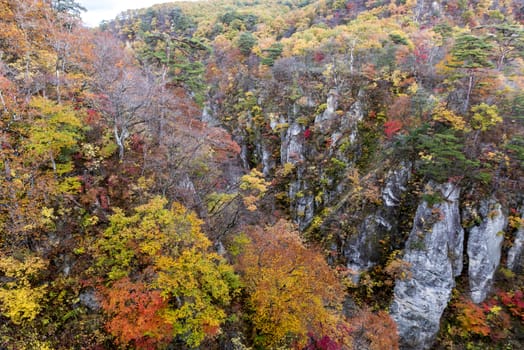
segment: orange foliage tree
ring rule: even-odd
[[[102,302],[102,306],[105,312],[114,316],[106,324],[107,330],[116,337],[116,343],[121,345],[132,344],[139,349],[155,349],[168,343],[172,338],[172,325],[167,322],[162,316],[162,312],[167,308],[168,304],[166,299],[162,297],[160,291],[154,290],[150,290],[144,283],[138,282],[131,282],[129,278],[123,278],[105,291],[105,297]]]
[[[353,338],[353,348],[356,349],[383,350],[394,350],[399,348],[399,339],[396,325],[392,318],[384,311],[379,311],[378,313],[374,313],[367,309],[359,311],[356,316],[350,319],[349,322],[351,326],[351,334]]]
[[[485,314],[481,306],[475,304],[470,300],[463,298],[454,304],[454,306],[457,311],[457,320],[460,326],[460,331],[459,336],[466,337],[473,335],[484,336],[488,336],[490,332],[490,328]]]
[[[291,223],[281,220],[276,225],[262,229],[254,226],[248,230],[249,240],[238,260],[238,268],[241,272],[247,293],[247,305],[249,317],[254,329],[254,344],[269,348],[279,346],[304,345],[307,340],[307,334],[335,336],[331,333],[336,333],[339,320],[337,313],[342,294],[341,285],[320,252],[306,247]]]

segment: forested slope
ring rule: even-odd
[[[0,0],[0,347],[10,349],[185,349],[291,349],[518,349],[524,340],[524,250],[524,79],[524,3],[517,1],[215,1],[170,3],[126,12],[94,29],[83,28],[79,20],[80,6],[73,0]]]

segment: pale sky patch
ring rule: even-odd
[[[165,0],[167,1],[159,0],[77,0],[77,2],[87,9],[87,12],[82,13],[83,22],[90,27],[94,27],[99,25],[101,21],[114,19],[118,14],[129,9],[137,9],[146,8],[156,4],[174,2],[173,0]]]

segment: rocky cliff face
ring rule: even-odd
[[[406,244],[404,261],[410,264],[411,276],[405,279],[395,281],[394,300],[391,306],[391,314],[397,325],[403,349],[429,349],[439,329],[440,318],[450,299],[451,291],[455,284],[455,278],[462,272],[462,259],[464,232],[460,224],[459,203],[460,188],[450,183],[433,187],[428,190],[440,196],[443,200],[439,203],[431,206],[425,201],[418,207],[414,221],[413,228]]]
[[[354,165],[359,156],[359,123],[364,120],[367,96],[364,90],[359,90],[350,105],[340,105],[338,89],[331,89],[324,98],[325,103],[319,104],[305,91],[302,98],[290,103],[279,111],[268,113],[265,117],[269,122],[267,126],[260,123],[259,109],[255,108],[246,111],[238,125],[230,125],[234,129],[235,140],[241,147],[240,157],[244,168],[249,169],[255,164],[259,164],[264,175],[269,178],[274,176],[279,167],[293,165],[293,172],[286,184],[286,189],[291,217],[301,230],[308,228],[315,216],[324,208],[336,205],[336,201],[348,188],[344,179],[344,172]],[[201,119],[212,124],[215,120],[212,105],[207,104]],[[256,105],[277,104],[270,97],[266,96],[256,100]],[[246,96],[254,95],[246,92]]]
[[[297,175],[296,180],[290,182],[288,194],[291,202],[291,211],[295,221],[301,230],[308,226],[313,217],[315,208],[314,203],[314,197],[310,192],[308,182],[304,180],[304,175],[305,169],[299,165],[297,168]],[[304,160],[305,156],[305,144],[304,134],[305,128],[294,120],[290,120],[291,124],[286,133],[283,133],[281,143],[281,164],[289,163],[294,165],[301,164]]]
[[[367,216],[359,227],[358,234],[347,241],[343,250],[343,254],[347,261],[347,267],[353,270],[357,275],[361,272],[368,269],[376,264],[380,257],[380,252],[379,241],[385,238],[388,234],[392,234],[398,223],[398,212],[402,193],[406,190],[406,185],[410,177],[409,165],[403,164],[397,169],[390,171],[386,178],[386,183],[381,194],[383,205],[374,213]],[[355,278],[354,282],[358,281]]]
[[[513,244],[510,249],[508,253],[507,262],[507,267],[511,270],[515,272],[522,272],[524,269],[524,226],[520,226],[515,235],[515,238]],[[521,219],[524,223],[524,208],[521,211]]]
[[[290,163],[297,167],[296,176],[289,184],[288,195],[291,203],[290,210],[294,220],[302,231],[310,225],[315,215],[322,207],[320,202],[325,206],[333,205],[334,200],[345,190],[343,184],[334,179],[325,165],[312,166],[308,161],[314,156],[326,160],[336,159],[347,168],[352,163],[339,148],[344,141],[349,147],[355,143],[358,135],[358,124],[364,117],[364,111],[363,102],[357,99],[350,107],[346,113],[340,114],[338,102],[339,96],[335,90],[331,90],[327,97],[324,110],[316,115],[312,125],[306,126],[301,123],[298,116],[299,107],[295,105],[288,115],[280,118],[279,123],[289,125],[286,131],[281,133],[280,164]],[[324,148],[318,143],[318,139],[329,140],[329,146]],[[359,93],[358,98],[363,99],[363,93]],[[322,178],[323,184],[319,183]],[[313,132],[315,136],[310,136]]]
[[[502,212],[500,204],[493,201],[483,201],[479,212],[481,220],[481,224],[470,229],[467,247],[467,252],[469,259],[469,279],[471,298],[475,303],[480,303],[485,299],[491,287],[494,274],[500,262],[502,245],[504,238],[504,230],[507,222],[506,218]]]
[[[407,144],[421,139],[402,138],[404,130],[393,136],[387,132],[387,121],[395,120],[373,107],[374,101],[383,99],[366,89],[355,86],[349,91],[325,87],[321,93],[302,87],[292,99],[278,100],[280,93],[259,93],[255,108],[251,107],[242,118],[242,130],[236,133],[242,151],[241,155],[245,169],[257,166],[269,180],[275,180],[280,201],[287,206],[290,219],[296,223],[306,238],[327,243],[333,253],[330,257],[332,264],[343,264],[355,273],[353,280],[358,289],[358,274],[368,271],[370,276],[382,268],[390,253],[404,248],[404,261],[412,266],[410,278],[396,281],[391,313],[397,324],[404,349],[429,349],[438,333],[442,314],[449,302],[456,278],[464,268],[465,237],[459,208],[478,204],[480,191],[468,191],[462,204],[459,198],[460,189],[452,183],[427,185],[423,202],[419,204],[420,187],[428,178],[438,182],[450,177],[459,182],[463,175],[438,177],[420,164],[420,147]],[[475,215],[476,226],[468,230],[467,252],[469,257],[468,274],[472,299],[477,303],[484,300],[490,289],[493,276],[500,262],[505,219],[500,204],[487,202]],[[514,245],[508,253],[508,268],[515,269],[522,268],[524,233],[521,228],[516,234]],[[446,11],[441,2],[419,1],[414,16],[423,21]],[[398,145],[400,152],[386,152],[402,139],[407,145]],[[202,115],[211,122],[212,107]],[[425,160],[444,155],[424,153]],[[465,182],[464,188],[471,188],[472,183]],[[459,290],[469,289],[461,283]],[[266,123],[260,122],[261,112]],[[428,94],[428,100],[437,100]],[[264,106],[273,106],[265,111]],[[464,210],[464,217],[470,214]]]

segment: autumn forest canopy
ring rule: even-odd
[[[289,349],[324,350],[521,349],[524,339],[524,2],[519,0],[368,0],[217,0],[170,3],[129,10],[93,29],[84,27],[79,16],[85,10],[76,0],[0,0],[0,349]]]

